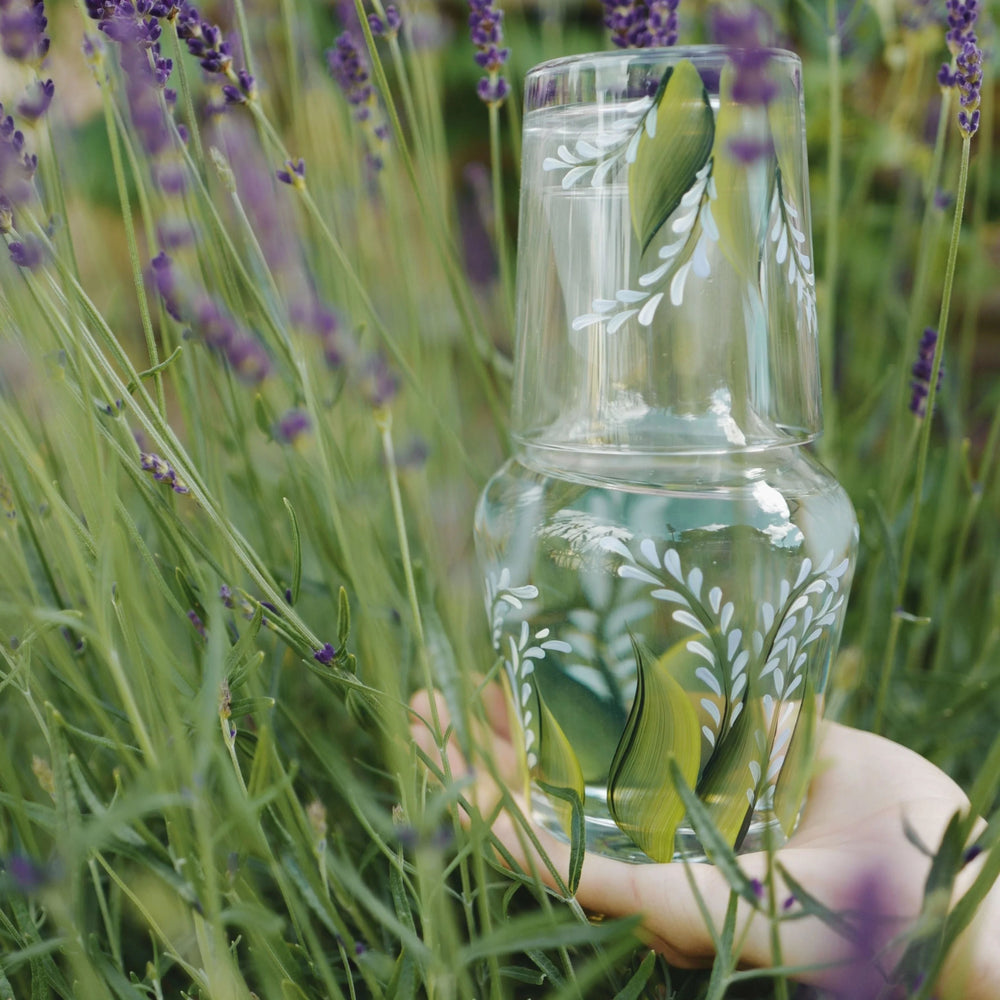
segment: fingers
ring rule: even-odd
[[[473,760],[468,760],[463,751],[445,699],[440,693],[421,690],[411,699],[410,708],[413,720],[410,729],[412,739],[441,773],[445,781],[469,777],[471,782],[463,793],[466,799],[472,802],[483,816],[492,816],[504,793],[503,786],[516,783],[518,771],[517,755],[513,745],[490,728],[483,726],[470,712],[468,748]],[[484,692],[483,704],[487,719],[499,721],[503,712],[503,723],[506,728],[506,711],[501,690],[494,684]]]

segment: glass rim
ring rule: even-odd
[[[800,66],[801,60],[797,53],[781,47],[763,46],[750,48],[739,46],[712,43],[677,46],[668,46],[641,48],[623,48],[568,55],[544,61],[533,66],[525,72],[525,80],[544,73],[564,71],[576,67],[586,67],[589,63],[596,67],[603,63],[612,63],[627,60],[652,64],[660,64],[688,58],[696,64],[724,58],[732,53],[752,51],[766,54],[771,59]]]

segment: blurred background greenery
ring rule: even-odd
[[[493,144],[462,4],[406,3],[399,41],[373,40],[376,121],[396,127],[375,137],[330,77],[324,55],[347,28],[366,49],[353,8],[284,0],[251,0],[244,11],[257,92],[223,112],[218,78],[203,74],[165,19],[163,37],[190,142],[172,147],[184,189],[170,192],[135,126],[116,46],[104,36],[96,60],[81,53],[95,23],[67,0],[46,3],[52,47],[42,67],[0,59],[0,98],[8,111],[37,74],[56,82],[51,112],[25,139],[38,158],[37,197],[14,214],[19,229],[52,241],[51,258],[32,271],[0,259],[0,549],[0,997],[653,996],[788,996],[778,980],[729,983],[648,958],[630,923],[588,921],[575,904],[497,866],[485,824],[463,829],[453,816],[463,777],[434,786],[407,737],[405,704],[418,686],[443,688],[462,728],[475,713],[474,676],[493,664],[470,533],[480,486],[503,459],[512,333],[497,260],[516,240],[519,80],[538,60],[608,47],[600,3],[504,4],[512,97],[498,110]],[[848,490],[861,520],[861,555],[827,714],[905,742],[970,786],[1000,725],[1000,379],[1000,175],[995,166],[994,4],[979,16],[987,61],[981,132],[975,137],[948,336],[912,558],[900,580],[922,422],[907,407],[921,332],[937,323],[961,151],[953,110],[942,117],[943,4],[803,2],[765,5],[777,40],[803,57],[820,316],[824,325],[827,431],[817,450]],[[268,374],[243,369],[212,333],[223,314],[265,352]],[[178,322],[158,293],[150,262],[168,242],[184,308]],[[711,6],[681,0],[680,43],[709,41]],[[201,12],[237,40],[241,8],[218,3]],[[173,468],[187,494],[143,470],[153,453]],[[282,184],[274,174],[303,156],[305,185]],[[490,158],[500,163],[498,212]]]

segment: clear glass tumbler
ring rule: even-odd
[[[836,651],[856,554],[857,524],[848,496],[805,446],[821,431],[817,328],[799,59],[790,52],[696,47],[610,52],[552,61],[527,76],[518,257],[518,316],[512,425],[516,453],[487,484],[476,512],[476,534],[494,646],[502,657],[535,817],[563,837],[583,829],[588,849],[630,860],[665,861],[704,853],[677,788],[681,782],[695,793],[724,837],[741,851],[790,835],[801,809],[830,665]]]

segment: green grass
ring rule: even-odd
[[[590,921],[576,903],[497,863],[487,824],[456,821],[465,776],[435,782],[407,734],[407,700],[421,686],[444,690],[462,736],[473,722],[476,678],[493,664],[470,533],[476,494],[506,453],[510,339],[504,283],[475,284],[466,277],[456,208],[467,157],[502,164],[506,215],[478,219],[513,266],[517,116],[491,115],[474,97],[476,73],[458,9],[445,47],[373,44],[381,114],[391,136],[382,144],[358,126],[322,62],[340,29],[323,8],[288,0],[251,9],[247,25],[260,96],[220,117],[204,113],[220,88],[165,30],[189,144],[172,157],[188,181],[180,196],[158,188],[125,99],[127,80],[108,41],[94,78],[70,63],[92,21],[63,6],[52,22],[56,106],[25,141],[38,154],[37,199],[15,211],[16,233],[52,242],[48,263],[30,272],[0,259],[0,773],[0,998],[413,998],[786,996],[795,984],[735,973],[733,927],[722,928],[716,971],[679,972],[638,943],[635,921]],[[926,134],[944,33],[883,22],[865,5],[848,18],[838,60],[828,58],[827,10],[773,11],[804,60],[819,291],[832,420],[820,452],[850,494],[861,520],[861,554],[827,712],[914,747],[980,795],[983,815],[994,813],[997,759],[988,753],[1000,721],[1000,404],[994,300],[998,187],[989,74],[957,247],[942,387],[931,423],[908,412],[910,370],[923,327],[939,322],[953,214],[927,197],[957,189],[962,143],[950,113],[936,149]],[[518,73],[538,58],[605,46],[596,8],[544,22],[512,10],[507,25]],[[241,377],[195,323],[199,296],[208,296],[268,353],[272,371],[260,382]],[[163,221],[189,221],[196,241],[171,253],[189,305],[183,323],[169,316],[147,277]],[[342,364],[331,365],[305,311],[315,300],[336,312]],[[159,455],[191,491],[179,494],[141,468],[140,451]],[[371,359],[379,354],[399,380],[399,392],[373,401]],[[77,87],[95,97],[83,119],[66,119],[58,103]],[[302,155],[308,167],[302,189],[275,182],[273,172]],[[309,429],[290,444],[275,427],[291,408],[306,414]],[[705,37],[701,11],[683,10],[682,41]],[[364,166],[373,148],[385,161],[377,175]]]

